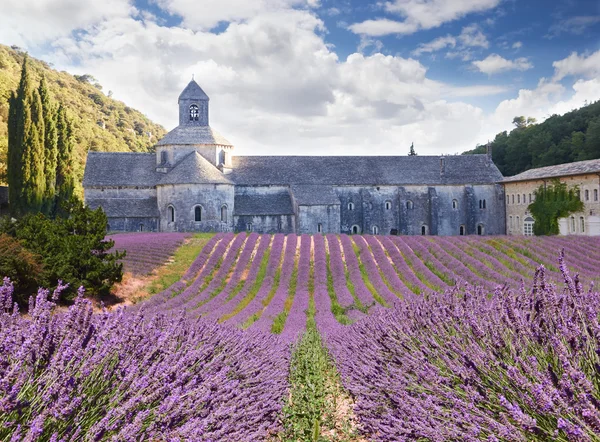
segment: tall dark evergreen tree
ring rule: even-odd
[[[414,149],[414,143],[411,143],[410,150],[408,155],[411,156],[415,156],[417,155]]]
[[[39,212],[42,207],[45,186],[44,167],[45,162],[44,157],[44,140],[45,136],[42,103],[39,93],[37,89],[33,89],[27,100],[24,101],[25,128],[23,142],[23,195],[26,212]]]
[[[56,189],[56,175],[58,151],[58,138],[56,124],[57,110],[51,99],[46,83],[45,77],[42,77],[38,91],[41,99],[42,105],[44,125],[44,172],[45,184],[42,208],[42,212],[49,215],[53,213]]]
[[[56,174],[56,207],[60,208],[60,203],[70,200],[74,193],[75,185],[75,180],[73,168],[73,141],[72,124],[67,115],[64,107],[60,104],[57,114],[57,148],[58,152]]]
[[[12,216],[20,216],[24,211],[24,204],[23,191],[24,147],[23,142],[25,130],[25,121],[24,102],[26,97],[31,94],[32,85],[30,75],[28,69],[28,59],[25,55],[21,72],[21,77],[18,89],[11,95],[9,103],[8,132],[7,177],[9,188],[9,193],[10,211]]]

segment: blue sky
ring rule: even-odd
[[[503,130],[510,130],[512,118],[517,115],[533,116],[541,120],[554,113],[560,114],[600,98],[600,2],[588,0],[527,1],[509,0],[110,0],[86,3],[78,0],[2,0],[6,5],[0,18],[0,43],[17,45],[71,73],[90,73],[118,98],[171,129],[177,123],[177,95],[193,75],[211,98],[211,125],[236,145],[237,154],[328,154],[375,155],[406,154],[412,141],[420,154],[451,154],[473,148]]]

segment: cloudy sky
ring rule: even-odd
[[[237,154],[374,155],[407,154],[412,141],[418,154],[458,153],[494,137],[497,132],[510,129],[514,115],[534,116],[540,121],[555,113],[561,114],[600,98],[600,1],[594,0],[105,0],[1,0],[0,43],[20,46],[33,55],[52,63],[55,68],[76,74],[89,73],[97,78],[106,91],[170,129],[177,124],[177,96],[193,75],[210,97],[211,125],[235,145]]]

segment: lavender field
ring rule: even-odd
[[[115,244],[112,250],[127,251],[125,258],[122,260],[125,272],[129,272],[136,276],[147,275],[167,261],[190,234],[174,232],[176,233],[126,233],[114,234],[107,237],[108,240],[113,240]]]
[[[424,237],[271,235],[220,233],[211,238],[178,282],[144,302],[111,313],[93,314],[90,304],[81,296],[68,313],[52,314],[56,294],[40,291],[26,317],[13,310],[9,280],[0,290],[0,440],[85,440],[254,441],[258,440],[439,441],[600,441],[600,295],[591,284],[600,280],[600,238]]]

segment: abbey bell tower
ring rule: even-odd
[[[199,85],[192,79],[180,95],[178,100],[179,108],[179,126],[209,126],[209,121],[208,115],[209,109],[209,98]]]

